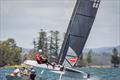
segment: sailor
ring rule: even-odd
[[[40,64],[46,63],[46,65],[48,61],[47,58],[44,58],[41,53],[42,52],[41,48],[37,53],[36,51],[35,58],[39,65]]]
[[[20,70],[21,76],[28,76],[29,74],[28,75],[28,70],[24,67],[23,66]]]
[[[36,60],[38,64],[46,64],[48,68],[48,64],[52,66],[52,65],[49,61],[48,63],[48,59],[43,57],[41,53],[42,52],[41,48],[38,52],[36,52],[35,56],[35,60]]]
[[[53,71],[55,69],[56,65],[56,63],[54,62],[52,63]]]
[[[16,68],[11,75],[14,74],[14,76],[22,77],[21,76],[21,72],[20,68]]]
[[[32,69],[30,75],[30,80],[35,80],[36,75],[35,70]]]
[[[87,75],[87,79],[89,79],[90,78],[90,74],[88,73]]]
[[[60,69],[60,71],[64,71],[64,66],[61,66]]]

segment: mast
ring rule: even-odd
[[[82,52],[83,49],[89,34],[91,29],[96,15],[100,2],[100,0],[77,0],[73,13],[70,20],[66,34],[62,45],[62,48],[61,48],[58,60],[58,64],[62,64],[61,65],[63,64],[65,60],[72,66],[68,59],[67,60],[66,56],[72,57],[79,57]],[[68,54],[69,52],[71,53],[69,54]],[[71,52],[69,51],[73,51]],[[74,56],[73,55],[74,53]]]

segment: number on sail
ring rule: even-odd
[[[89,1],[93,1],[93,8],[98,8],[100,1],[101,0],[91,0]]]

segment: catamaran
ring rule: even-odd
[[[100,3],[100,0],[77,0],[76,3],[75,7],[73,11],[73,13],[70,20],[67,31],[65,35],[65,36],[60,52],[58,60],[58,64],[61,65],[63,65],[65,67],[65,71],[59,71],[58,67],[54,70],[52,70],[52,67],[46,67],[46,65],[44,64],[37,64],[37,62],[35,61],[28,60],[24,62],[26,64],[38,67],[46,68],[51,69],[51,71],[55,72],[56,73],[64,74],[69,71],[85,74],[85,73],[76,69],[73,69],[73,68],[75,65],[79,57],[82,53],[82,51],[84,47],[89,34],[91,29],[96,16],[97,11]],[[58,71],[56,71],[57,69]]]

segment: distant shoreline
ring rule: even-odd
[[[2,66],[5,68],[18,68],[25,67],[29,67],[29,66],[24,64],[20,64],[18,65],[8,65]],[[1,68],[2,68],[2,67],[1,67]]]

